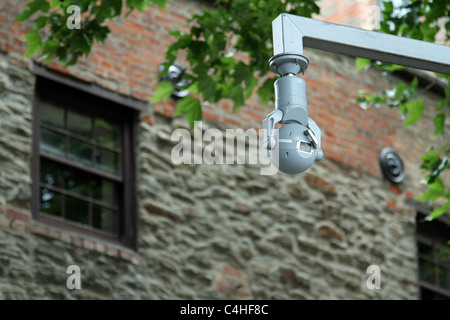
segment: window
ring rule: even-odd
[[[65,85],[47,78],[38,76],[36,86],[34,109],[33,188],[33,212],[36,219],[78,232],[135,247],[136,233],[135,197],[132,129],[136,111],[114,102],[101,98],[97,95]],[[40,74],[49,75],[45,69],[38,69]],[[74,81],[74,85],[79,84],[73,80],[63,78],[66,83]],[[106,90],[97,88],[101,93]]]
[[[417,244],[419,268],[419,281],[420,285],[421,299],[428,300],[445,300],[450,299],[450,243],[450,223],[448,217],[440,217],[439,219],[429,222],[423,222],[425,214],[419,212],[417,216]]]

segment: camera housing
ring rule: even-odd
[[[307,58],[298,54],[281,54],[270,58],[269,63],[270,69],[281,76],[274,84],[275,96],[275,110],[266,117],[263,121],[263,126],[266,132],[265,139],[265,145],[272,163],[279,170],[286,173],[298,173],[303,172],[310,168],[315,161],[320,161],[323,156],[323,152],[321,148],[321,131],[313,119],[308,118],[306,94],[306,81],[296,76],[299,72],[304,73],[307,67],[309,62]],[[275,124],[283,124],[279,128],[275,129]]]

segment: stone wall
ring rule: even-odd
[[[139,151],[138,160],[139,242],[135,251],[45,225],[30,218],[31,101],[34,79],[26,64],[12,54],[1,54],[2,77],[1,108],[2,150],[0,232],[0,299],[71,298],[96,299],[219,299],[223,298],[284,299],[365,299],[369,298],[412,299],[417,297],[414,227],[415,212],[404,204],[405,196],[391,192],[387,182],[326,158],[303,175],[278,174],[273,176],[261,176],[257,165],[173,165],[169,156],[174,143],[169,139],[173,129],[187,125],[182,119],[156,116],[153,126],[142,120],[138,130]],[[70,291],[66,287],[66,267],[73,264],[80,265],[83,289]],[[367,267],[373,264],[379,265],[382,272],[382,290],[366,289]]]
[[[305,51],[312,62],[306,74],[310,115],[323,130],[324,159],[305,173],[297,175],[278,174],[271,176],[261,175],[259,165],[174,165],[170,158],[173,143],[170,138],[174,129],[187,126],[183,118],[173,117],[174,101],[153,105],[141,114],[137,131],[138,246],[136,250],[47,225],[31,218],[31,178],[32,108],[35,76],[31,72],[31,59],[20,60],[24,44],[16,41],[27,27],[8,20],[0,30],[0,299],[369,299],[416,299],[418,295],[415,235],[415,210],[405,202],[420,191],[419,152],[432,141],[432,108],[428,109],[423,123],[402,131],[397,111],[384,108],[363,110],[353,103],[359,87],[374,92],[398,82],[396,78],[383,78],[375,69],[356,73],[352,58],[311,50]],[[113,91],[146,101],[152,95],[159,58],[170,40],[157,36],[165,31],[160,21],[182,21],[168,18],[177,14],[187,17],[201,7],[194,1],[175,1],[165,13],[153,8],[129,21],[117,21],[112,35],[104,46],[95,46],[91,58],[64,72]],[[223,129],[234,127],[259,128],[262,118],[274,106],[264,109],[254,97],[241,111],[231,114],[227,101],[206,108],[205,126]],[[378,153],[387,145],[398,149],[406,164],[407,178],[403,184],[394,187],[383,178],[378,165]],[[66,288],[67,267],[74,264],[81,267],[82,290],[70,290]],[[381,290],[370,290],[366,287],[367,269],[371,264],[381,267]],[[0,11],[0,21],[5,22],[7,9],[11,18],[21,9],[12,3]],[[424,96],[429,106],[436,105],[437,95],[429,92]],[[124,54],[114,50],[127,48],[126,43],[139,49]],[[121,66],[110,61],[115,56],[121,57]],[[149,39],[157,42],[147,48]],[[10,28],[15,31],[3,37]],[[51,68],[62,70],[56,63]]]

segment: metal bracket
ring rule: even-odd
[[[326,22],[294,15],[282,13],[272,22],[274,55],[295,53],[303,56],[303,47],[308,47],[338,53],[396,64],[414,68],[442,73],[450,74],[450,47],[433,43],[356,28]]]
[[[273,133],[275,128],[275,124],[280,122],[281,121],[283,117],[283,113],[281,110],[277,109],[273,111],[263,120],[263,128],[265,131],[264,144],[267,149],[269,158],[271,155],[271,150],[275,148],[277,142],[275,138]]]

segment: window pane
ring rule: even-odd
[[[110,122],[108,122],[102,119],[95,119],[95,140],[99,143],[105,146],[112,148],[119,148],[119,127]]]
[[[434,265],[430,263],[420,259],[419,264],[420,280],[433,284],[435,283],[434,278]]]
[[[68,157],[70,161],[71,160],[84,165],[88,166],[92,166],[92,145],[82,142],[78,140],[69,138],[69,153]]]
[[[41,101],[40,110],[40,121],[58,128],[63,129],[64,127],[64,109],[53,105],[49,103],[50,102],[43,100],[45,101]]]
[[[40,177],[41,182],[51,186],[60,187],[62,186],[62,180],[61,171],[60,169],[57,165],[52,162],[41,159],[41,169],[40,173],[41,179]]]
[[[41,150],[46,153],[49,154],[60,157],[65,157],[65,138],[64,136],[49,130],[41,128]]]
[[[69,220],[84,224],[89,224],[89,212],[88,214],[89,207],[88,203],[84,201],[68,196],[66,196],[65,203],[65,218]]]
[[[450,271],[447,271],[449,270],[443,268],[439,268],[439,286],[444,289],[446,290],[450,290]]]
[[[437,249],[438,261],[442,264],[449,265],[450,267],[450,245],[444,244],[445,245],[439,244],[437,245]]]
[[[104,208],[98,206],[94,206],[93,209],[93,227],[111,233],[115,232],[114,231],[114,211]]]
[[[61,216],[61,194],[58,193],[44,188],[41,188],[41,194],[40,211],[49,214],[57,216]]]
[[[119,168],[119,158],[117,153],[106,150],[101,148],[97,148],[96,153],[96,164],[97,168],[101,170],[109,173],[118,174]]]
[[[432,243],[430,239],[422,238],[422,237],[418,239],[418,251],[420,254],[430,258],[431,260],[433,257]]]
[[[65,183],[65,189],[70,192],[85,196],[89,196],[88,179],[87,175],[79,171],[71,170],[66,170],[64,171]]]
[[[92,132],[92,118],[69,110],[68,115],[68,130],[71,132],[86,138],[91,138]]]
[[[94,199],[101,201],[107,204],[114,205],[115,201],[115,185],[114,183],[104,179],[97,178],[92,180],[92,195]]]

